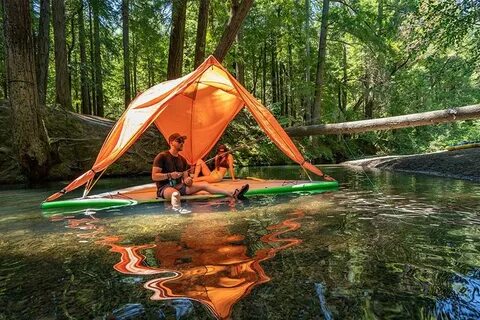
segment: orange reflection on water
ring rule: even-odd
[[[121,253],[121,261],[113,267],[124,274],[147,275],[165,273],[163,277],[154,279],[145,283],[144,287],[154,292],[151,299],[158,300],[186,298],[198,301],[207,307],[217,318],[224,319],[229,317],[235,303],[248,294],[255,287],[270,280],[261,267],[260,262],[274,257],[277,252],[299,244],[301,240],[294,238],[279,238],[283,233],[299,229],[301,224],[296,221],[305,215],[301,210],[291,214],[293,217],[273,226],[268,227],[272,232],[262,237],[261,242],[275,245],[275,247],[258,250],[252,258],[247,255],[247,246],[243,244],[244,237],[240,235],[230,234],[226,224],[214,225],[197,223],[187,226],[182,234],[179,242],[161,241],[158,237],[155,244],[136,246],[123,246],[116,244],[121,240],[116,237],[108,237],[99,242],[111,247],[111,251]],[[145,262],[145,256],[140,252],[147,249],[154,249],[154,254],[158,267],[147,266]]]
[[[122,238],[115,236],[108,236],[96,242],[110,247],[110,251],[121,254],[120,261],[114,265],[114,269],[124,274],[135,275],[161,275],[161,278],[155,278],[145,283],[144,287],[153,291],[152,300],[160,300],[186,298],[198,301],[208,308],[213,315],[220,319],[225,319],[230,317],[234,304],[251,292],[253,288],[270,280],[259,263],[274,257],[278,251],[300,244],[301,240],[294,238],[278,238],[282,234],[299,229],[302,225],[296,221],[304,216],[303,211],[297,211],[291,214],[291,218],[266,228],[271,232],[261,237],[260,241],[275,247],[258,250],[252,258],[247,255],[247,247],[244,243],[244,236],[236,234],[230,234],[226,223],[215,224],[193,223],[187,226],[182,233],[180,241],[162,241],[158,236],[154,244],[125,246],[118,244]],[[98,224],[100,220],[90,216],[82,219],[67,219],[69,228],[89,231],[78,236],[87,237],[94,237],[105,231],[103,226]],[[152,249],[158,266],[148,266],[143,252]]]

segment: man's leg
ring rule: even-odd
[[[173,207],[176,208],[181,206],[181,198],[180,193],[177,189],[170,187],[169,187],[165,189],[163,195],[165,199],[170,200]]]

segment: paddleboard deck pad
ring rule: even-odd
[[[142,185],[80,198],[59,201],[43,202],[40,207],[43,209],[97,209],[117,207],[135,205],[141,203],[150,203],[167,201],[165,199],[156,197],[156,185],[153,183]],[[317,193],[334,190],[338,189],[338,181],[316,181],[312,182],[308,181],[245,179],[241,179],[233,181],[226,179],[218,183],[212,183],[211,185],[228,191],[232,191],[247,183],[251,186],[246,194],[247,197],[262,195],[272,195],[290,193]],[[212,194],[202,191],[192,195],[182,196],[182,200],[208,200],[214,198],[226,197],[220,194]]]

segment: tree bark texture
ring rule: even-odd
[[[136,40],[134,36],[133,36],[132,40],[133,48],[133,68],[132,83],[133,81],[132,96],[135,97],[136,97],[137,93],[137,74],[138,54],[138,48]]]
[[[267,47],[266,40],[264,40],[262,51],[262,104],[265,105],[266,105],[266,87],[267,67]]]
[[[276,49],[277,51],[276,44],[276,39],[274,38],[272,39],[271,48],[271,73],[272,101],[272,105],[277,103],[279,99],[278,100],[278,95],[277,68]]]
[[[179,78],[182,74],[185,31],[186,9],[187,0],[173,0],[172,15],[172,24],[170,37],[169,52],[167,75],[168,80]]]
[[[322,11],[322,18],[320,34],[318,51],[317,72],[316,76],[315,97],[313,108],[312,117],[312,123],[319,123],[321,116],[321,101],[322,101],[325,72],[326,44],[327,36],[328,22],[329,6],[330,0],[323,0]]]
[[[93,10],[91,2],[88,2],[88,16],[89,28],[90,60],[90,75],[91,73],[90,90],[89,90],[91,97],[91,114],[97,115],[97,109],[96,84],[96,66],[94,52],[94,48],[93,21]]]
[[[235,40],[237,34],[252,5],[253,5],[253,0],[243,0],[235,14],[231,14],[229,20],[220,40],[214,52],[214,55],[219,62],[222,62],[229,50]]]
[[[236,41],[235,60],[235,71],[236,79],[243,85],[245,85],[245,66],[243,58],[244,54],[242,44],[243,36],[242,27],[240,27],[236,36],[235,43]],[[240,5],[239,0],[232,0],[231,15],[236,15]]]
[[[205,59],[206,36],[207,32],[208,20],[209,4],[209,0],[200,0],[199,12],[198,17],[196,39],[195,53],[194,68],[196,69]]]
[[[80,5],[78,17],[79,31],[79,38],[80,60],[80,76],[81,98],[81,109],[83,114],[91,114],[91,110],[90,97],[88,87],[88,68],[86,50],[86,38],[84,22],[84,11],[83,2],[81,2]]]
[[[389,130],[402,128],[433,125],[463,120],[480,119],[480,104],[474,105],[435,111],[412,114],[400,116],[348,122],[332,124],[304,126],[288,128],[286,131],[289,135],[297,137],[330,134],[349,134],[358,133],[381,130]]]
[[[31,26],[32,26],[29,0],[21,0],[15,1],[3,0],[4,18],[4,31],[6,48],[7,72],[11,114],[13,148],[15,149],[16,157],[23,173],[32,181],[39,181],[47,174],[49,159],[49,148],[47,134],[42,119],[41,110],[39,106],[34,54],[34,45]]]
[[[311,50],[309,34],[310,34],[310,0],[305,0],[305,32],[304,30],[305,38],[305,78],[306,88],[310,88],[311,76],[310,64],[311,56]],[[307,90],[303,95],[304,119],[306,123],[310,124],[312,116],[311,113],[312,106],[310,93]]]
[[[46,97],[48,78],[48,73],[50,41],[50,0],[40,0],[40,15],[38,31],[37,48],[36,66],[37,78],[37,83],[39,94],[39,100],[40,106],[45,107],[46,103]]]
[[[124,104],[126,109],[130,103],[131,99],[131,95],[130,94],[131,90],[130,81],[130,65],[129,42],[129,0],[123,0],[122,3],[123,37],[123,47],[124,69]]]
[[[95,85],[96,107],[96,115],[102,117],[104,116],[104,106],[103,83],[102,67],[101,54],[100,29],[100,25],[99,8],[94,6],[93,7],[93,17],[94,41],[94,45],[95,75]]]
[[[64,0],[52,0],[52,11],[54,35],[55,56],[56,98],[56,102],[62,106],[65,110],[73,110],[72,105],[70,85],[69,77],[66,39],[65,8],[65,4]]]

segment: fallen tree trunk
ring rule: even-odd
[[[389,130],[402,128],[432,125],[463,120],[476,119],[480,118],[480,104],[467,106],[456,108],[412,114],[400,116],[348,122],[332,124],[327,124],[293,127],[285,130],[291,137],[296,137],[331,134],[350,134],[381,130]]]

